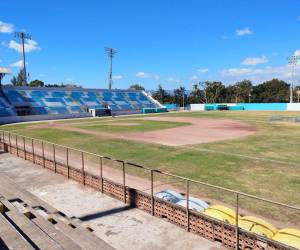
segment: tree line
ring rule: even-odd
[[[11,85],[16,86],[20,86],[39,87],[54,87],[58,88],[71,87],[81,88],[81,86],[80,85],[72,84],[62,84],[64,83],[56,84],[45,84],[43,81],[36,79],[26,84],[24,84],[25,80],[24,77],[24,73],[23,69],[21,69],[17,76],[13,76],[11,80]]]
[[[181,106],[193,103],[249,103],[247,102],[256,103],[268,103],[273,102],[284,103],[289,102],[290,94],[290,84],[289,84],[282,80],[277,79],[273,79],[254,86],[250,80],[243,80],[230,85],[226,86],[220,81],[207,81],[198,83],[193,85],[192,90],[188,91],[182,85],[172,91],[166,91],[160,84],[156,90],[152,92],[152,97],[165,104],[170,103],[175,103]],[[296,87],[293,92],[294,101],[299,100],[300,92],[300,88]],[[132,85],[131,88],[135,88],[138,86]],[[140,89],[143,86],[138,85]]]
[[[227,86],[226,86],[220,81],[211,81],[199,82],[193,85],[192,90],[187,90],[182,86],[170,91],[163,88],[160,84],[155,91],[151,91],[153,98],[164,104],[170,103],[174,103],[181,106],[196,103],[245,103],[249,102],[254,103],[268,103],[272,102],[285,103],[289,102],[290,96],[290,84],[276,78],[254,86],[251,81],[246,79]],[[34,80],[25,85],[32,87],[74,87],[81,88],[81,86],[74,84],[46,84],[40,80]],[[20,70],[19,74],[11,79],[11,84],[14,86],[24,86],[23,71]],[[300,96],[300,87],[295,87],[293,93],[293,100],[299,102]],[[134,84],[129,87],[129,89],[142,90],[146,90],[141,84]]]

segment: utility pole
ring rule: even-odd
[[[292,69],[291,81],[290,92],[290,103],[293,103],[293,85],[295,70],[295,66],[296,66],[298,61],[300,58],[300,56],[298,56],[292,55],[287,58],[290,65],[291,65]]]
[[[106,51],[110,60],[110,64],[109,77],[109,89],[113,88],[112,87],[112,59],[117,52],[118,51],[113,48],[105,48]]]
[[[183,100],[183,110],[185,110],[185,90],[186,89],[182,88]]]
[[[25,51],[25,39],[29,40],[33,39],[31,37],[31,35],[27,34],[24,32],[15,32],[15,37],[21,38],[22,46],[23,62],[23,78],[24,82],[23,85],[26,85],[27,83],[27,77],[26,68]]]

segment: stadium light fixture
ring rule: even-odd
[[[112,59],[117,52],[117,50],[113,48],[106,47],[105,50],[107,53],[110,60],[110,64],[109,77],[109,89],[113,88],[112,87]]]
[[[298,61],[300,58],[300,56],[292,55],[291,57],[290,55],[287,59],[289,63],[289,64],[292,68],[291,82],[290,91],[290,103],[293,103],[293,84],[295,72],[295,66],[297,65]]]
[[[27,83],[26,65],[25,54],[25,38],[26,40],[30,40],[32,39],[31,35],[27,34],[24,32],[15,32],[15,37],[20,38],[22,43],[22,47],[23,61],[23,77],[24,83],[22,84],[26,85]]]

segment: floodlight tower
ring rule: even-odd
[[[106,51],[110,60],[110,64],[109,77],[109,89],[113,88],[112,87],[112,59],[117,52],[117,50],[113,48],[107,48],[109,47],[105,48]]]
[[[31,37],[31,35],[27,34],[24,32],[15,32],[15,37],[20,38],[22,43],[22,47],[23,61],[23,77],[24,83],[22,84],[26,85],[27,83],[26,65],[25,54],[25,39],[29,40],[33,39]]]
[[[300,58],[300,56],[292,55],[287,58],[290,65],[291,65],[292,69],[291,81],[290,92],[290,103],[293,103],[293,84],[295,72],[295,66],[296,66],[298,61]]]

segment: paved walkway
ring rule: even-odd
[[[0,174],[5,174],[22,187],[70,217],[75,217],[80,219],[84,225],[88,225],[93,229],[95,234],[116,249],[129,250],[134,249],[138,250],[163,249],[185,250],[207,249],[211,250],[224,249],[219,243],[210,241],[188,232],[161,219],[152,216],[138,209],[131,208],[119,201],[102,194],[66,178],[21,159],[3,152],[0,156]]]

